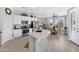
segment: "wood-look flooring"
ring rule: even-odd
[[[79,46],[69,41],[67,36],[66,36],[62,34],[52,35],[53,34],[49,35],[48,44],[48,51],[46,52],[79,52]],[[30,36],[26,36],[18,38],[11,40],[10,40],[6,42],[2,45],[0,47],[0,52],[29,52],[29,48],[24,48],[24,47],[29,41],[30,38],[31,40]]]
[[[62,34],[57,34],[59,35],[50,35],[50,39],[48,40],[49,42],[48,47],[48,51],[51,52],[79,52],[79,46],[75,44],[68,40],[70,39],[66,36]]]

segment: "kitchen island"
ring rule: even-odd
[[[37,32],[35,31],[31,33],[28,34],[32,37],[33,37],[33,39],[29,39],[29,46],[30,52],[47,52],[48,48],[48,36],[50,35],[50,31],[48,30],[42,30],[42,32]]]

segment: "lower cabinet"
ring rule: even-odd
[[[13,30],[13,38],[21,37],[22,35],[22,29],[17,29]]]
[[[72,37],[71,41],[76,44],[79,45],[79,32],[75,32],[72,36]]]

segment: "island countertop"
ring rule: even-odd
[[[50,33],[50,31],[48,30],[42,30],[42,32],[35,32],[35,31],[29,34],[31,36],[35,38],[40,38],[47,37]]]

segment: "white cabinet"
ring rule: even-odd
[[[14,15],[14,19],[13,23],[16,24],[21,24],[21,21],[28,21],[28,24],[31,24],[31,21],[37,21],[37,18],[24,16],[16,15]]]
[[[21,16],[15,15],[14,16],[14,22],[12,23],[17,24],[21,24]]]
[[[69,23],[68,22],[69,27],[68,25],[70,39],[68,39],[75,43],[79,45],[79,8],[75,8],[71,10],[70,10],[68,15],[68,19]]]
[[[28,21],[28,24],[31,24],[31,17],[25,17],[25,19],[23,20]]]
[[[22,29],[15,29],[14,31],[13,29],[13,34],[14,38],[21,37],[22,35]]]

